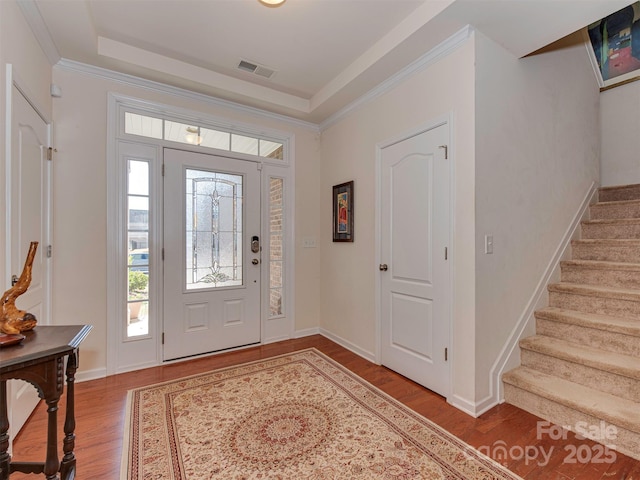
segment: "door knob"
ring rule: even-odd
[[[253,266],[254,265],[258,265],[259,264],[259,260],[254,258],[252,261]]]
[[[388,269],[388,265],[386,264],[380,264],[379,266],[379,270],[382,271],[387,271]]]

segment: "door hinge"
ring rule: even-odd
[[[161,174],[164,178],[165,174],[165,164],[162,164],[161,170]]]
[[[444,356],[445,361],[448,361],[448,349],[449,348],[445,347]]]
[[[161,250],[161,258],[163,262],[165,259],[165,253],[164,246]]]
[[[444,159],[448,159],[448,146],[446,145],[440,145],[439,148],[444,149]]]
[[[46,254],[47,258],[51,258],[52,256],[52,245],[48,245],[46,250]]]
[[[161,342],[163,346],[165,343],[165,334],[166,333],[162,332],[162,337]]]
[[[53,148],[52,147],[48,147],[46,151],[46,158],[48,161],[52,161],[53,152]]]
[[[444,259],[447,260],[448,260],[448,247],[445,247],[444,255]]]

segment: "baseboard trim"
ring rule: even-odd
[[[548,298],[547,285],[560,278],[560,261],[568,259],[570,254],[571,240],[579,238],[580,234],[580,225],[583,220],[588,218],[589,206],[597,201],[598,187],[597,183],[593,182],[588,190],[541,278],[522,315],[510,335],[498,358],[492,367],[490,374],[490,395],[477,404],[484,406],[480,409],[484,411],[504,401],[504,394],[501,379],[503,373],[509,369],[514,368],[520,364],[519,340],[535,331],[535,321],[534,312],[548,304]]]
[[[465,398],[461,397],[457,395],[452,395],[446,399],[448,403],[456,408],[473,417],[477,417],[476,410],[476,405],[472,402]]]
[[[314,328],[310,328],[301,330],[296,330],[294,333],[293,338],[300,338],[308,336],[320,334],[320,328],[318,327],[312,327]]]
[[[379,364],[376,362],[375,353],[365,350],[350,342],[320,327],[319,333],[327,338],[365,359],[375,364]]]
[[[76,383],[104,378],[107,376],[106,371],[106,366],[105,368],[101,368],[84,371],[80,370],[76,372],[75,379]]]

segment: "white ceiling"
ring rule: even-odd
[[[439,44],[466,25],[472,25],[520,58],[634,2],[630,0],[288,0],[279,8],[267,8],[255,0],[17,0],[53,64],[62,59],[100,67],[191,90],[316,123],[321,122]],[[270,79],[237,70],[241,58],[277,71]]]

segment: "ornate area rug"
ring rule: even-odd
[[[227,480],[254,479],[514,479],[520,478],[314,349],[310,349],[129,391],[122,478],[128,480],[157,479],[223,479]]]

